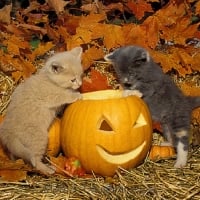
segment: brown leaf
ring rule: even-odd
[[[174,69],[178,72],[180,76],[185,77],[186,74],[190,74],[192,72],[191,67],[190,60],[193,58],[185,52],[178,48],[176,48],[172,47],[170,51],[166,52],[155,51],[151,51],[152,56],[156,62],[160,64],[162,67],[162,68],[165,73],[170,71],[173,69]],[[184,52],[183,55],[180,53]],[[186,58],[183,57],[186,56]]]
[[[26,180],[27,171],[30,171],[31,169],[30,167],[24,164],[23,160],[19,159],[15,161],[10,160],[6,153],[4,151],[1,145],[0,147],[0,176],[2,180],[7,181],[12,181],[16,182],[17,181],[21,181]]]
[[[90,12],[91,15],[93,13],[96,14],[98,13],[99,14],[104,12],[105,7],[102,2],[98,1],[94,1],[93,3],[86,4],[81,6],[81,9],[84,11]]]
[[[107,11],[114,10],[118,10],[123,13],[124,11],[124,7],[122,3],[118,2],[119,3],[112,3],[107,6],[106,6],[105,10]]]
[[[148,17],[146,20],[145,20],[141,26],[146,28],[146,42],[150,48],[151,47],[153,50],[156,47],[159,42],[160,38],[159,36],[160,36],[159,34],[160,30],[160,26],[161,26],[159,21],[157,17],[153,16]]]
[[[29,24],[22,24],[22,23],[18,25],[18,27],[28,29],[32,31],[38,32],[43,34],[44,36],[47,32],[46,29],[42,28],[41,27]]]
[[[6,27],[8,33],[12,33],[16,36],[27,36],[27,34],[26,30],[20,28],[15,24],[10,24],[6,26]]]
[[[112,87],[110,85],[109,87],[108,81],[106,76],[102,74],[98,71],[94,69],[91,69],[90,78],[87,77],[83,79],[83,82],[80,90],[81,90],[82,93],[87,92],[95,91],[100,90],[108,89]]]
[[[6,170],[0,170],[0,174],[1,180],[6,181],[15,182],[22,181],[26,180],[27,175],[27,171],[19,170],[8,170],[4,169]]]
[[[55,46],[54,45],[52,42],[47,42],[43,44],[41,42],[38,47],[39,48],[36,48],[33,52],[34,59],[35,58],[38,56],[44,55],[46,53]]]
[[[115,47],[115,48],[121,46],[123,46],[125,43],[125,38],[123,36],[123,32],[121,27],[116,25],[107,25],[107,26],[104,33],[104,42],[106,49],[110,50],[111,49]]]
[[[8,23],[9,25],[10,21],[11,17],[10,19],[10,13],[12,9],[12,4],[8,4],[10,5],[5,5],[4,7],[0,9],[0,21],[4,23]]]
[[[97,48],[93,46],[93,47],[90,48],[83,53],[82,62],[84,71],[85,70],[87,69],[93,64],[94,60],[97,60],[103,58],[104,54],[103,50],[101,49],[103,48]]]
[[[106,17],[105,13],[100,13],[102,14],[92,14],[85,16],[81,16],[81,17],[79,25],[83,27],[84,26],[89,27],[87,26],[91,26],[92,28],[93,24],[97,23],[101,21],[103,21],[107,18]]]
[[[69,3],[70,3],[70,1],[58,0],[49,0],[45,1],[47,2],[49,6],[55,10],[57,14],[59,14],[64,11],[64,7]]]
[[[140,20],[141,19],[144,17],[145,12],[153,12],[153,11],[150,4],[143,0],[138,0],[134,2],[132,1],[128,1],[127,5],[128,7],[136,17],[136,18]]]
[[[194,96],[200,96],[200,89],[199,87],[195,85],[190,82],[182,82],[178,84],[181,89],[185,95]],[[200,108],[197,109],[196,109],[192,112],[192,116],[193,120],[195,123],[196,125],[196,123],[200,124]]]
[[[123,34],[123,38],[125,38],[125,45],[133,44],[135,45],[139,45],[143,47],[147,47],[148,49],[148,44],[146,42],[146,28],[143,26],[141,26],[133,24],[128,24],[130,25],[124,25],[122,28]]]
[[[195,6],[196,10],[195,8],[195,13],[198,14],[200,13],[200,1],[197,1]]]
[[[4,40],[3,43],[6,47],[7,46],[8,53],[12,54],[10,55],[20,56],[20,48],[23,49],[30,49],[30,46],[28,42],[26,41],[24,41],[24,39],[20,37],[16,37],[15,35],[9,35],[7,38],[7,40]]]

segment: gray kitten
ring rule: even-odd
[[[162,69],[153,61],[148,52],[144,49],[140,47],[136,46],[126,46],[117,49],[113,52],[105,56],[105,60],[106,60],[112,63],[117,74],[124,89],[128,90],[139,91],[141,94],[142,98],[147,104],[150,110],[153,120],[160,122],[163,130],[164,135],[171,144],[176,147],[177,153],[177,158],[176,162],[174,166],[177,168],[183,167],[187,164],[187,159],[189,143],[188,141],[190,125],[191,115],[192,110],[200,106],[200,97],[193,97],[185,96],[181,91],[167,75],[163,73]]]
[[[0,140],[3,146],[12,159],[20,158],[29,163],[38,170],[46,174],[51,174],[55,172],[54,168],[43,163],[42,159],[46,151],[48,140],[48,130],[50,125],[54,119],[57,109],[62,105],[71,103],[81,98],[81,94],[76,90],[82,85],[82,75],[83,71],[81,63],[82,48],[80,46],[69,51],[58,53],[49,58],[43,68],[39,72],[23,82],[16,88],[11,97],[11,101],[7,109],[7,112],[4,120],[0,126]]]

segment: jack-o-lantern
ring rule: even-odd
[[[106,90],[102,91],[97,91],[83,94],[83,100],[79,100],[67,107],[64,113],[61,124],[61,146],[65,155],[68,156],[74,156],[78,158],[87,172],[94,172],[101,175],[110,176],[114,175],[119,166],[125,169],[137,166],[144,160],[149,150],[152,139],[152,123],[148,108],[144,102],[138,97],[134,96],[122,97],[122,92],[119,90]]]

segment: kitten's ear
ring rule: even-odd
[[[80,60],[82,55],[83,49],[80,47],[76,47],[74,48],[69,52],[71,53],[75,56],[79,58]]]
[[[63,71],[64,70],[63,65],[62,67],[59,63],[55,62],[52,62],[50,68],[51,66],[51,70],[52,72],[57,74]]]

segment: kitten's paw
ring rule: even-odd
[[[83,99],[83,95],[80,93],[78,98],[79,100]]]
[[[72,103],[83,98],[83,96],[80,92],[75,91],[71,92],[71,93],[68,97],[68,103]]]
[[[182,150],[181,152],[177,149],[178,150],[177,155],[177,159],[174,165],[174,168],[181,168],[185,167],[187,163],[187,159],[188,151],[186,151]]]
[[[188,161],[181,161],[179,160],[178,162],[178,159],[174,165],[174,168],[182,168],[186,166],[187,162]]]
[[[141,98],[143,95],[139,90],[123,90],[122,96],[125,97],[130,96],[134,95],[132,96],[137,96]]]
[[[50,175],[55,173],[56,169],[55,167],[51,165],[47,165],[43,163],[38,161],[36,164],[35,168],[41,172],[45,174]]]

